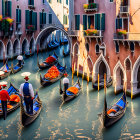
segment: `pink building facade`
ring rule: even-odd
[[[106,72],[108,81],[112,77],[114,89],[116,93],[120,91],[125,87],[128,93],[132,95],[132,98],[140,93],[140,28],[138,27],[139,21],[140,10],[138,10],[138,6],[140,3],[138,0],[132,2],[132,0],[122,0],[124,1],[118,0],[119,1],[106,0],[102,1],[98,0],[84,0],[80,1],[78,0],[74,0],[74,19],[72,23],[72,30],[70,36],[72,40],[72,64],[73,68],[80,73],[92,77],[93,81],[97,81],[98,75],[99,73],[101,81],[103,78]]]

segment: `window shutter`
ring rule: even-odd
[[[30,14],[29,10],[25,10],[25,15],[26,21],[25,19],[26,29],[28,24],[29,24],[30,18]]]
[[[2,14],[4,18],[5,16],[5,2],[6,1],[2,0]]]
[[[122,29],[122,18],[120,18],[119,21],[119,29]]]
[[[100,20],[101,22],[100,14],[97,14],[97,30],[100,30],[101,28],[100,26],[101,24]]]
[[[95,14],[95,29],[98,29],[98,16],[99,15]]]
[[[49,24],[52,24],[52,14],[49,14]]]
[[[76,21],[75,25],[75,29],[78,30],[79,30],[80,22],[80,15],[76,15],[75,18],[75,23]]]
[[[19,9],[19,21],[21,24],[21,9]]]
[[[37,12],[32,12],[32,25],[34,25],[36,31],[37,29]]]
[[[29,0],[28,1],[28,5],[31,5],[31,1]]]
[[[101,30],[103,30],[104,32],[105,28],[105,13],[103,13],[101,17]]]
[[[19,15],[19,9],[16,9],[16,22],[19,22],[18,13]]]
[[[118,28],[118,19],[116,19],[116,31]]]
[[[42,21],[42,12],[38,13],[40,14],[40,25],[43,24]]]
[[[31,0],[31,5],[34,5],[34,0]]]
[[[83,30],[87,30],[87,15],[83,15]]]
[[[88,29],[90,29],[91,21],[90,16],[88,16]]]
[[[46,13],[43,13],[43,24],[46,24]]]

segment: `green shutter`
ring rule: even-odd
[[[119,21],[119,29],[122,29],[122,18],[120,18]]]
[[[34,0],[31,0],[31,5],[34,5]]]
[[[6,1],[5,4],[5,15],[7,18],[8,14],[8,1]]]
[[[68,5],[68,0],[66,0],[66,4]]]
[[[103,30],[104,32],[105,28],[105,13],[103,13],[101,17],[101,30]]]
[[[19,11],[18,13],[19,9],[16,9],[16,22],[19,22],[18,15]]]
[[[11,17],[12,17],[12,1],[8,1],[8,16]]]
[[[36,31],[37,29],[37,12],[32,12],[32,25],[34,25]]]
[[[27,25],[30,24],[30,14],[29,10],[25,10],[25,17],[26,21],[25,19],[26,29],[27,27]]]
[[[97,22],[98,22],[97,26],[97,30],[100,30],[101,29],[100,24],[101,26],[101,22],[99,21],[101,21],[100,14],[97,14]]]
[[[91,19],[89,15],[88,17],[88,29],[90,29],[91,21]]]
[[[21,23],[21,9],[19,9],[19,23]]]
[[[95,29],[99,28],[98,27],[98,16],[99,15],[95,14]]]
[[[43,24],[46,24],[46,13],[43,13]]]
[[[83,30],[87,30],[87,15],[83,15]]]
[[[52,24],[52,14],[49,14],[49,24]]]
[[[75,23],[76,21],[75,26],[75,30],[79,30],[80,28],[80,15],[75,15]]]
[[[40,25],[43,24],[42,21],[42,12],[39,13],[40,17]]]
[[[4,18],[5,16],[5,9],[4,6],[5,8],[5,4],[4,0],[2,0],[2,14]]]

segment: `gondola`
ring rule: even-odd
[[[63,49],[63,56],[65,57],[69,55],[70,54],[70,50],[69,50],[66,52],[65,53]]]
[[[49,44],[48,42],[47,49],[48,50],[52,50],[57,48],[60,44],[55,42],[50,42]]]
[[[127,104],[126,97],[126,93],[123,93],[122,97],[117,101],[114,105],[107,109],[106,95],[105,93],[104,104],[104,109],[102,115],[101,113],[101,117],[103,122],[104,127],[109,127],[119,120],[120,119],[122,118],[125,113]]]
[[[0,75],[0,80],[1,80],[7,77],[11,74],[12,71],[10,67],[9,68],[7,61],[9,60],[7,60],[3,67],[1,67],[0,71],[3,71],[5,73],[2,75]]]
[[[38,62],[38,66],[41,70],[47,68],[48,68],[52,66],[56,63],[58,62],[58,57],[55,52],[54,52],[52,56],[53,57],[56,59],[53,63],[50,64],[44,61],[43,62],[39,64],[39,59],[38,61],[37,64]]]
[[[22,69],[24,65],[24,61],[23,60],[21,66],[18,65],[18,63],[14,66],[12,66],[11,70],[12,68],[12,73],[14,74],[18,72]]]
[[[15,110],[20,106],[20,102],[16,102],[10,101],[7,105],[11,108],[7,108],[7,113],[9,113]],[[10,82],[10,85],[7,91],[8,91],[9,95],[9,96],[14,95],[14,94],[19,96],[18,91],[17,87],[16,89]],[[3,116],[2,108],[1,103],[1,99],[0,101],[0,116]]]
[[[105,88],[104,87],[104,79],[101,79],[99,82],[99,89]],[[107,88],[111,86],[112,84],[112,79],[110,77],[108,81],[106,81],[107,85],[106,86]],[[98,82],[97,80],[94,84],[93,82],[93,87],[94,89],[98,89]]]
[[[30,57],[34,55],[34,53],[29,51],[25,53],[25,57],[29,58]]]
[[[36,91],[36,94],[33,100],[33,114],[28,114],[26,111],[25,107],[25,103],[24,103],[22,98],[21,97],[21,102],[20,106],[21,110],[21,115],[20,113],[21,117],[21,124],[24,126],[26,126],[32,123],[39,115],[42,108],[42,102],[41,102],[38,94]]]
[[[47,86],[52,84],[60,79],[61,79],[61,76],[62,78],[66,70],[66,66],[64,67],[63,67],[58,63],[57,62],[56,66],[59,71],[60,74],[55,78],[50,80],[49,78],[47,79],[45,78],[45,74],[43,78],[42,77],[40,74],[40,82],[42,86]],[[48,71],[47,72],[48,74]]]
[[[79,79],[78,80],[72,87],[76,87],[78,89],[78,93],[76,94],[74,94],[74,93],[67,90],[66,93],[62,90],[61,85],[61,80],[60,83],[60,95],[62,95],[63,102],[67,102],[73,99],[79,95],[81,91],[81,87]]]

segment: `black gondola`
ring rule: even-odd
[[[67,102],[73,99],[79,95],[81,91],[81,87],[79,79],[78,80],[72,87],[76,87],[78,89],[78,93],[76,94],[73,93],[69,91],[64,92],[61,87],[61,79],[60,82],[60,95],[62,95],[63,102]]]
[[[33,101],[33,114],[32,115],[27,113],[25,107],[25,103],[23,103],[23,99],[21,99],[21,105],[20,103],[21,113],[21,124],[24,126],[26,126],[32,123],[39,115],[42,108],[42,102],[40,100],[38,93],[36,93],[36,94]]]
[[[63,48],[63,56],[65,57],[69,55],[70,53],[70,49],[66,52],[65,53]]]
[[[45,74],[43,78],[42,77],[40,74],[40,82],[42,86],[47,86],[52,84],[60,79],[61,79],[61,76],[62,78],[66,70],[66,66],[64,67],[63,67],[58,63],[57,62],[56,66],[60,73],[59,76],[51,80],[50,79],[46,79],[45,76]],[[48,72],[48,71],[47,70],[47,72]]]
[[[100,115],[102,115],[102,119],[104,127],[109,127],[119,120],[120,119],[122,118],[125,113],[127,104],[126,97],[126,93],[123,93],[122,97],[117,101],[114,105],[107,109],[106,95],[105,93],[104,104],[104,109],[102,114]]]
[[[20,106],[20,102],[16,102],[10,101],[7,105],[12,107],[8,108],[7,109],[7,113],[9,113],[15,110]],[[16,89],[10,82],[10,85],[7,91],[8,91],[9,96],[14,94],[19,96],[18,91],[17,87]],[[1,99],[0,101],[0,116],[3,116],[2,108],[1,103]]]
[[[68,44],[68,40],[66,39],[61,39],[60,41],[60,45],[63,45]]]
[[[56,42],[57,41],[53,41],[47,44],[47,50],[51,50],[56,49],[59,45],[60,47],[60,43]]]
[[[58,62],[58,57],[55,52],[54,52],[52,56],[53,57],[56,59],[53,63],[50,64],[44,61],[43,62],[39,64],[39,60],[36,61],[38,61],[37,64],[38,62],[38,66],[41,70],[42,69],[48,68],[52,66]]]
[[[10,67],[9,68],[7,61],[9,60],[7,60],[5,64],[3,64],[5,65],[1,67],[0,71],[3,71],[5,73],[2,75],[0,75],[0,80],[1,80],[7,77],[11,74],[12,71]]]
[[[14,66],[12,66],[12,69],[11,67],[12,70],[13,75],[14,74],[18,72],[22,69],[24,65],[24,61],[23,60],[20,67],[18,63]]]
[[[105,88],[104,87],[104,79],[101,79],[99,82],[99,89]],[[113,83],[111,78],[110,77],[108,81],[106,81],[107,85],[106,86],[107,88],[111,86],[112,84]],[[97,80],[94,84],[93,82],[93,87],[94,89],[98,89],[98,82]]]

